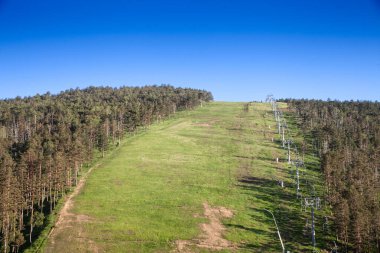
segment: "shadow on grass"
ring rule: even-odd
[[[238,180],[240,188],[241,187],[246,188],[251,189],[249,188],[266,187],[272,187],[276,185],[276,182],[273,180],[264,178],[249,176],[245,176]]]
[[[280,187],[276,180],[259,177],[247,176],[239,179],[238,187],[242,188],[255,199],[260,201],[265,207],[262,208],[252,207],[252,220],[262,224],[267,224],[267,226],[271,228],[272,232],[267,232],[257,227],[248,228],[241,225],[233,225],[234,227],[252,232],[261,235],[266,235],[272,241],[266,245],[259,245],[250,244],[244,245],[244,247],[257,250],[264,249],[262,252],[275,251],[281,250],[280,244],[273,218],[270,213],[264,210],[264,208],[272,211],[275,217],[283,240],[285,245],[286,249],[292,252],[302,252],[310,243],[310,236],[303,233],[305,225],[304,213],[302,213],[297,199],[293,191],[289,191],[289,189]]]
[[[235,228],[245,230],[251,232],[262,235],[269,233],[263,230],[250,227],[246,227],[242,225],[236,224],[226,224],[224,225],[228,227]]]

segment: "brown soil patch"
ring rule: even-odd
[[[93,241],[83,236],[83,229],[77,224],[79,223],[90,222],[94,219],[86,215],[80,214],[75,214],[71,212],[71,210],[74,204],[74,199],[81,191],[85,184],[86,179],[93,169],[99,165],[97,165],[90,168],[82,177],[79,181],[77,185],[72,193],[66,197],[65,203],[59,213],[57,221],[55,225],[50,232],[48,236],[48,244],[46,248],[45,252],[57,252],[62,245],[57,245],[56,240],[62,235],[67,233],[66,229],[70,228],[74,229],[67,239],[67,241],[75,240],[79,240],[81,244],[87,245],[88,249],[91,249],[91,252],[100,252],[98,248]]]
[[[188,253],[192,253],[192,252],[188,247],[194,244],[190,241],[182,240],[178,240],[174,243],[176,243],[176,250],[173,252]]]
[[[196,239],[192,240],[176,240],[176,250],[173,252],[186,253],[191,253],[191,246],[195,247],[206,248],[214,250],[219,250],[231,248],[236,248],[233,244],[227,240],[223,238],[223,232],[226,230],[221,221],[222,218],[230,218],[234,215],[232,211],[224,207],[210,207],[207,202],[203,204],[204,210],[204,217],[209,218],[209,223],[205,223],[199,224],[202,230],[202,234]]]

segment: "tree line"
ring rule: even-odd
[[[364,101],[360,102],[348,101],[344,102],[334,101],[306,100],[295,100],[290,99],[282,101],[287,102],[298,117],[300,126],[306,136],[310,137],[310,143],[321,159],[321,169],[324,175],[326,190],[326,198],[333,211],[337,239],[345,252],[380,252],[380,103]]]
[[[83,165],[91,161],[96,150],[103,154],[112,145],[118,145],[125,133],[134,131],[141,126],[146,126],[157,120],[161,120],[179,110],[191,109],[203,102],[207,102],[213,99],[212,94],[208,91],[175,87],[164,85],[162,86],[128,87],[115,88],[107,87],[91,87],[84,89],[70,89],[57,95],[47,94],[30,97],[0,100],[0,231],[1,253],[18,252],[20,248],[30,245],[44,225],[47,215],[53,211],[59,199],[73,186],[77,184],[79,174]]]

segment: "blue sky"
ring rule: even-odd
[[[49,91],[55,93],[70,88],[102,85],[117,86],[125,85],[170,84],[177,86],[201,88],[212,91],[216,100],[237,101],[262,100],[270,93],[278,97],[380,100],[380,0],[321,0],[315,1],[295,0],[235,1],[215,0],[163,0],[159,1],[137,0],[124,0],[90,1],[84,0],[50,1],[0,0],[0,98],[32,95]]]

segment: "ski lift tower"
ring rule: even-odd
[[[300,191],[300,173],[299,168],[303,166],[303,162],[298,159],[295,162],[296,170],[296,174],[297,190],[297,198],[301,196]]]
[[[281,124],[282,130],[282,147],[285,148],[285,129],[287,129],[287,124],[285,119],[283,117],[283,121],[282,119],[283,123]]]
[[[287,139],[285,143],[287,144],[288,150],[288,164],[291,164],[290,148],[290,146],[293,142],[290,138],[288,141]]]
[[[303,207],[304,205],[305,212],[307,208],[310,208],[311,210],[311,217],[312,221],[311,228],[311,234],[312,238],[313,252],[316,252],[316,242],[315,223],[315,210],[316,210],[320,209],[321,203],[320,198],[318,197],[313,196],[313,197],[304,198]]]

